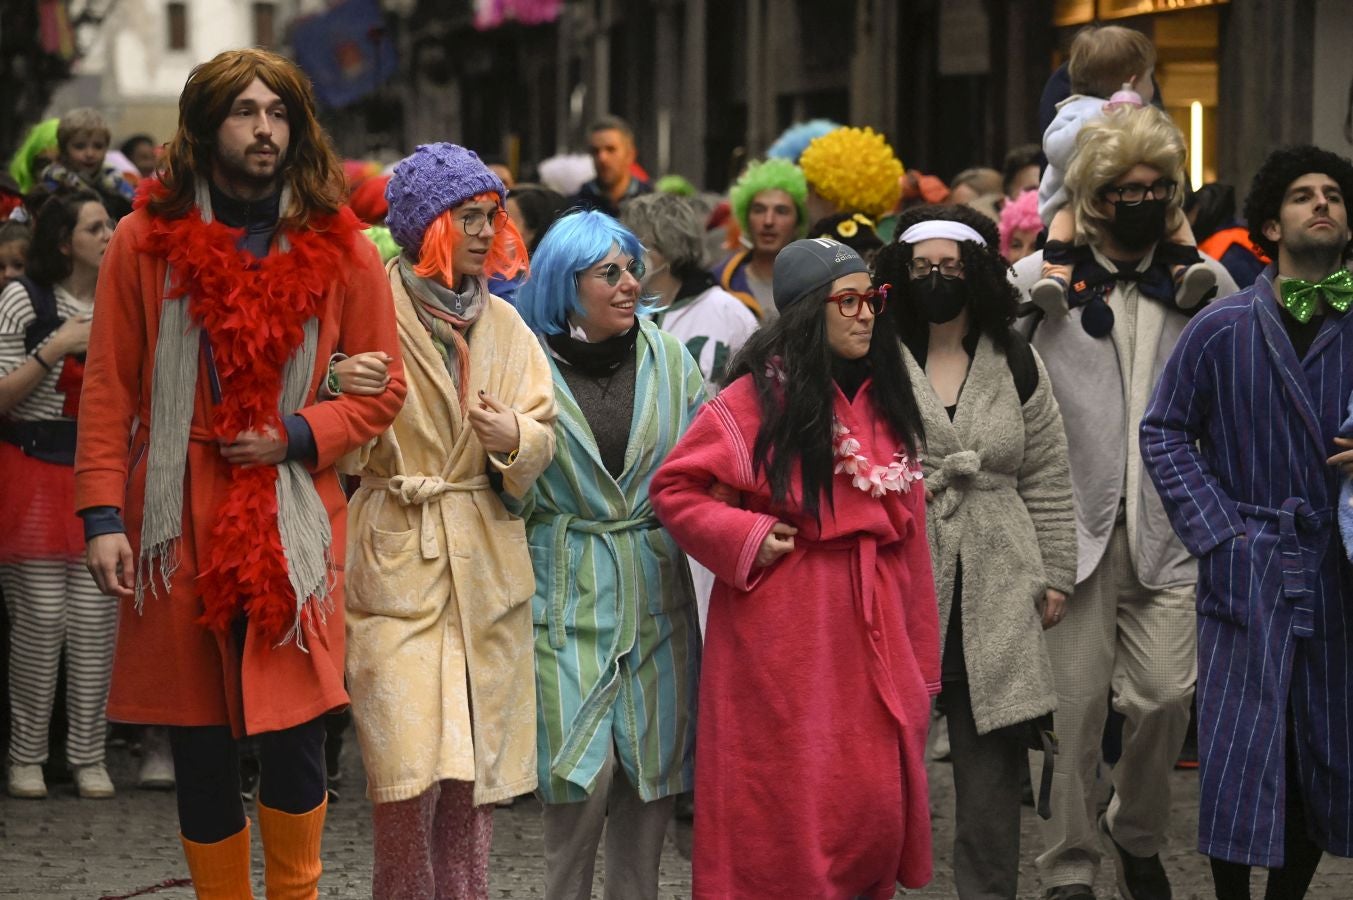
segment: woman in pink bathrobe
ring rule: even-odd
[[[939,690],[938,628],[918,452],[923,436],[920,416],[892,328],[874,329],[887,290],[873,290],[865,264],[853,250],[834,241],[819,239],[793,242],[775,260],[774,289],[780,318],[751,338],[731,370],[731,383],[704,408],[651,483],[651,497],[660,519],[684,550],[715,573],[700,686],[693,869],[695,898],[771,896],[892,898],[897,882],[914,889],[931,878],[931,838],[923,754],[930,697]]]

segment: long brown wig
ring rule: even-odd
[[[179,128],[166,149],[159,178],[167,192],[149,201],[149,212],[169,219],[185,216],[195,203],[196,179],[211,176],[217,134],[235,98],[257,78],[284,101],[290,126],[290,142],[281,165],[280,176],[291,189],[291,206],[282,212],[281,226],[293,229],[312,228],[314,217],[333,215],[344,205],[346,194],[341,165],[328,136],[314,116],[315,99],[309,80],[295,64],[280,55],[258,49],[229,50],[194,68],[179,99]]]

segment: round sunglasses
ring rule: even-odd
[[[628,272],[635,280],[641,282],[646,274],[646,266],[642,259],[634,258],[625,266],[612,262],[591,273],[592,277],[601,278],[605,280],[609,286],[614,287],[618,285],[624,272]]]

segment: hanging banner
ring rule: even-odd
[[[383,13],[377,0],[344,0],[322,13],[299,20],[293,25],[292,40],[296,61],[311,79],[319,102],[331,108],[345,107],[371,94],[398,72],[398,61],[393,39],[387,31]]]
[[[542,24],[555,21],[558,17],[562,6],[562,0],[474,0],[474,27],[479,30],[490,30],[510,22],[514,22],[524,25]]]

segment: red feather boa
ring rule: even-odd
[[[259,259],[237,246],[244,232],[216,222],[204,223],[197,209],[173,221],[152,216],[150,231],[141,250],[167,260],[173,274],[170,297],[189,296],[189,313],[210,338],[224,397],[210,417],[212,434],[227,443],[244,431],[283,430],[278,408],[285,364],[303,341],[305,322],[324,314],[326,292],[344,270],[360,225],[346,207],[308,231],[287,233],[291,251]],[[229,467],[230,483],[226,499],[216,514],[206,561],[198,569],[204,608],[201,624],[224,633],[242,610],[263,636],[273,642],[282,641],[297,623],[298,603],[290,581],[277,521],[276,466]],[[153,180],[137,195],[137,209],[164,188]]]

